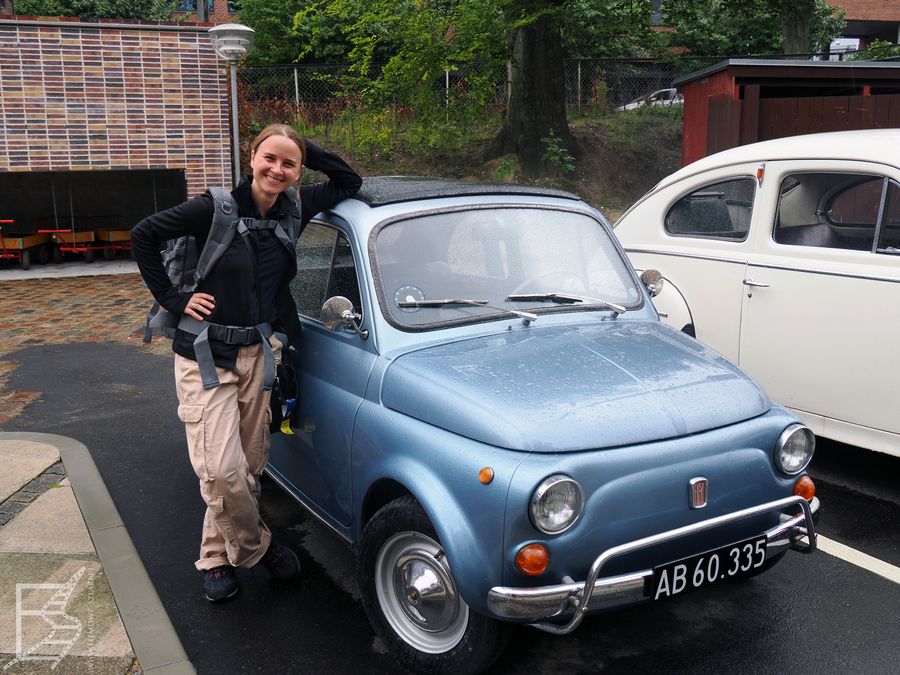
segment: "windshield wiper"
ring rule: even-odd
[[[546,300],[561,303],[569,303],[582,302],[601,306],[612,311],[615,317],[628,311],[624,306],[620,305],[596,298],[568,293],[556,292],[549,292],[547,293],[515,294],[511,294],[506,297],[506,301],[535,301]]]
[[[536,314],[492,305],[486,300],[464,299],[434,299],[432,300],[410,300],[397,302],[397,306],[401,308],[415,308],[440,307],[458,305],[471,305],[490,308],[513,314],[523,319],[527,323],[534,321],[538,318]]]

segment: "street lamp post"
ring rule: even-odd
[[[252,47],[255,30],[241,24],[227,23],[215,26],[208,31],[211,37],[216,54],[221,58],[227,61],[230,74],[230,86],[233,165],[233,180],[235,187],[241,179],[240,162],[239,129],[237,86],[237,62],[245,57]]]

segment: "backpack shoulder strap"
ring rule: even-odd
[[[291,187],[284,191],[291,202],[293,207],[293,211],[290,215],[290,222],[287,233],[292,243],[296,242],[300,235],[302,230],[301,217],[301,205],[298,192],[295,187]]]
[[[227,189],[219,187],[212,187],[207,190],[212,197],[214,210],[210,230],[204,246],[199,256],[193,279],[194,288],[204,278],[208,272],[222,256],[233,239],[235,229],[233,225],[238,219],[236,206],[231,194]]]

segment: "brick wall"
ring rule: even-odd
[[[227,72],[224,63],[215,56],[206,27],[110,23],[86,23],[73,19],[17,19],[0,21],[0,171],[92,170],[166,168],[186,170],[188,195],[198,194],[208,185],[231,185],[230,137]]]

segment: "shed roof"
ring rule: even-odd
[[[863,77],[871,79],[900,79],[900,62],[870,61],[808,61],[784,59],[728,59],[676,79],[672,85],[677,87],[698,80],[720,71],[730,69],[736,77],[750,77],[762,79],[785,79],[796,78],[819,79],[819,78],[857,80]]]

